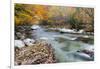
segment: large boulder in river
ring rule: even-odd
[[[32,46],[24,47],[23,47],[19,49],[15,49],[15,65],[24,65],[37,64],[42,64],[51,63],[55,63],[56,61],[54,54],[54,50],[52,49],[51,45],[45,42],[41,42],[43,41],[39,42],[41,41],[37,42],[36,43],[36,44]]]
[[[77,54],[82,54],[80,56],[88,59],[89,60],[94,60],[94,47],[92,46],[88,46],[84,48],[84,49],[76,51],[79,53]]]
[[[78,52],[73,55],[75,56],[82,59],[86,61],[93,61],[94,59],[94,58],[90,56],[90,55],[83,52]]]
[[[86,49],[78,51],[77,52],[77,56],[81,56],[80,57],[90,61],[94,60],[94,51],[84,50]]]

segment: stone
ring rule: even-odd
[[[25,46],[24,42],[21,40],[15,40],[14,45],[16,47],[20,48]]]
[[[44,64],[47,63],[45,64],[50,63],[56,63],[55,54],[54,56],[54,51],[51,46],[50,44],[41,42],[37,42],[35,45],[26,47],[22,47],[22,48],[16,51],[15,49],[15,65],[24,65],[37,64]]]
[[[24,45],[30,46],[34,45],[35,40],[33,39],[27,38],[22,41],[26,44]]]

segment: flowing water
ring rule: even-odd
[[[58,32],[52,32],[46,31],[46,29],[42,27],[39,28],[35,30],[33,30],[33,35],[32,33],[33,37],[35,34],[37,40],[38,39],[44,39],[49,43],[51,44],[55,51],[54,52],[56,57],[59,63],[60,62],[70,62],[83,61],[87,61],[94,60],[87,57],[89,56],[81,55],[83,54],[76,52],[79,50],[84,49],[88,47],[93,47],[93,44],[84,43],[84,42],[72,40],[76,38],[78,38],[76,37],[80,35],[69,34],[65,33],[67,34],[62,34]]]

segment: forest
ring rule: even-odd
[[[29,24],[27,25],[33,24],[37,24],[44,25],[50,27],[50,26],[55,27],[55,26],[58,27],[56,26],[60,27],[64,27],[74,29],[72,28],[79,30],[79,29],[83,29],[88,32],[93,32],[94,30],[94,9],[92,8],[88,8],[72,7],[56,6],[50,6],[46,5],[48,6],[42,5],[37,5],[27,4],[29,5],[23,4],[15,4],[15,25],[23,25],[27,24],[25,25]]]
[[[20,4],[16,3],[14,6],[14,37],[15,35],[14,42],[14,64],[17,65],[25,65],[44,64],[57,63],[66,62],[71,62],[90,61],[94,61],[94,8],[82,7],[61,6],[50,5],[46,5],[28,4]]]

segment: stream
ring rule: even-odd
[[[91,61],[95,58],[92,57],[91,59],[89,56],[82,53],[76,52],[79,50],[83,50],[87,48],[92,48],[95,46],[93,44],[85,43],[81,41],[77,41],[73,39],[76,39],[79,35],[72,34],[63,33],[65,34],[63,34],[58,32],[46,31],[47,29],[43,27],[39,26],[41,27],[37,29],[32,31],[32,35],[33,37],[36,36],[35,38],[38,40],[40,40],[41,39],[46,41],[51,44],[55,51],[54,52],[55,56],[59,63],[60,62],[70,62],[85,61]],[[81,36],[82,36],[84,35],[80,35]]]

